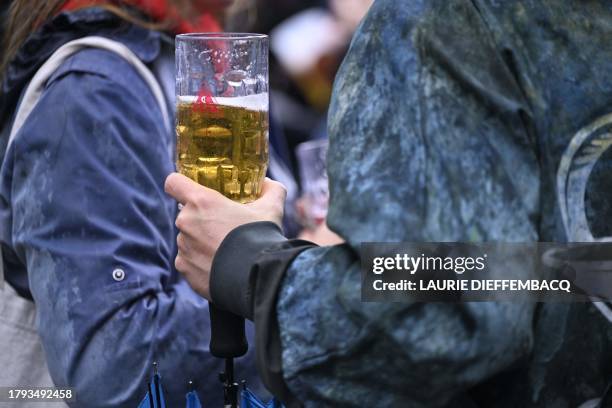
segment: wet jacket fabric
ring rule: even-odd
[[[612,378],[612,325],[590,304],[462,303],[361,303],[360,242],[483,241],[518,242],[580,240],[586,228],[595,238],[612,237],[612,152],[609,134],[612,127],[612,42],[612,5],[606,1],[377,0],[358,30],[336,80],[328,124],[330,137],[328,168],[331,200],[327,224],[348,243],[321,249],[284,239],[278,229],[267,223],[248,224],[231,232],[214,258],[211,282],[212,299],[227,309],[255,319],[259,367],[269,387],[291,405],[313,407],[575,407],[603,396]],[[233,264],[230,248],[242,248],[247,256],[242,267],[225,274],[225,266]],[[570,202],[569,230],[564,224],[559,202]],[[242,295],[227,289],[226,279],[231,279],[236,291],[245,281]],[[592,165],[588,178],[581,170]],[[581,155],[567,154],[577,148]]]
[[[23,297],[32,297],[37,307],[37,321],[51,375],[56,385],[74,387],[77,400],[75,406],[102,407],[135,407],[145,393],[153,362],[157,360],[170,407],[183,405],[188,380],[193,380],[205,405],[220,406],[223,392],[217,377],[223,366],[208,353],[209,325],[208,303],[194,292],[174,269],[177,204],[162,191],[165,177],[174,170],[174,134],[165,128],[158,105],[146,83],[126,60],[101,49],[86,49],[69,58],[51,77],[39,102],[3,157],[0,173],[0,233],[6,279]],[[60,15],[25,42],[3,85],[1,153],[4,149],[16,103],[29,79],[54,50],[70,40],[88,35],[100,35],[126,44],[156,75],[170,98],[173,94],[173,44],[165,42],[161,34],[125,23],[102,9],[89,9]],[[236,374],[257,388],[258,381],[250,355],[240,362]]]

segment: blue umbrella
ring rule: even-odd
[[[240,408],[284,408],[284,406],[275,398],[268,402],[267,404],[263,402],[251,391],[245,387],[241,390]]]
[[[165,401],[163,389],[161,385],[161,378],[157,371],[157,363],[154,363],[154,374],[151,380],[147,385],[148,389],[147,393],[137,408],[166,408],[166,403]]]
[[[190,390],[186,395],[186,408],[202,408],[201,402],[196,392],[193,388],[193,382],[189,380],[189,390]]]
[[[190,392],[186,394],[186,408],[202,408],[202,406],[198,396],[196,392],[194,391],[190,391]]]

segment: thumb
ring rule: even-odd
[[[285,201],[287,193],[286,189],[281,183],[272,180],[266,177],[263,183],[262,189],[262,193],[260,198],[252,203],[253,207],[266,208],[271,208],[283,210]]]
[[[284,185],[279,182],[270,179],[266,177],[263,184],[262,189],[262,194],[261,198],[274,201],[280,201],[284,203],[287,195],[287,191]]]

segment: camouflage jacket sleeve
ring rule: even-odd
[[[273,390],[309,406],[473,407],[468,395],[481,406],[576,406],[605,393],[610,370],[603,362],[609,360],[610,323],[587,305],[544,304],[535,314],[532,306],[514,303],[442,304],[380,304],[360,302],[360,242],[392,241],[561,241],[567,238],[559,204],[570,201],[581,220],[576,231],[585,232],[594,225],[598,237],[610,236],[609,172],[610,79],[609,2],[490,0],[377,0],[357,33],[336,81],[329,122],[330,144],[328,163],[331,197],[328,225],[348,242],[332,248],[309,248],[286,241],[273,227],[247,226],[253,243],[265,244],[252,264],[241,254],[255,282],[240,310],[251,310],[256,326],[260,367]],[[233,238],[248,236],[237,231]]]
[[[430,303],[363,303],[360,298],[360,243],[387,241],[538,241],[539,169],[530,110],[516,79],[509,55],[496,45],[481,14],[472,1],[445,1],[377,0],[360,27],[336,80],[329,121],[330,145],[328,164],[331,198],[327,224],[347,241],[343,246],[293,249],[276,232],[251,269],[250,282],[257,282],[251,290],[256,332],[278,333],[278,343],[272,334],[257,338],[260,370],[280,372],[292,398],[307,406],[391,406],[434,407],[463,401],[470,386],[506,369],[531,351],[533,305],[513,303],[472,303],[458,304]],[[215,292],[215,272],[213,266],[212,295],[220,300],[224,295]],[[261,290],[268,284],[275,289],[272,293]],[[283,388],[270,384],[276,393]],[[232,256],[228,251],[216,258]],[[239,232],[230,239],[239,240]],[[275,307],[267,307],[273,298]]]

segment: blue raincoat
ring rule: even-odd
[[[96,49],[84,50],[69,59],[50,79],[42,98],[8,150],[4,151],[15,105],[30,77],[54,50],[70,40],[87,35],[101,35],[124,43],[155,73],[169,95],[173,95],[173,44],[165,42],[160,33],[127,24],[102,9],[88,9],[60,15],[28,39],[11,67],[3,85],[0,118],[3,130],[0,136],[0,236],[7,280],[23,297],[31,297],[37,305],[39,328],[52,378],[58,387],[74,386],[78,406],[99,407],[137,406],[145,389],[152,361],[159,361],[159,371],[166,374],[164,385],[169,406],[184,405],[185,383],[195,377],[201,383],[204,406],[218,406],[222,400],[222,388],[217,378],[222,362],[209,356],[209,305],[185,283],[174,268],[177,203],[163,192],[164,178],[174,170],[173,157],[174,135],[165,129],[159,109],[147,85],[127,62],[108,52]],[[240,360],[236,372],[252,384],[258,382],[251,354]]]

